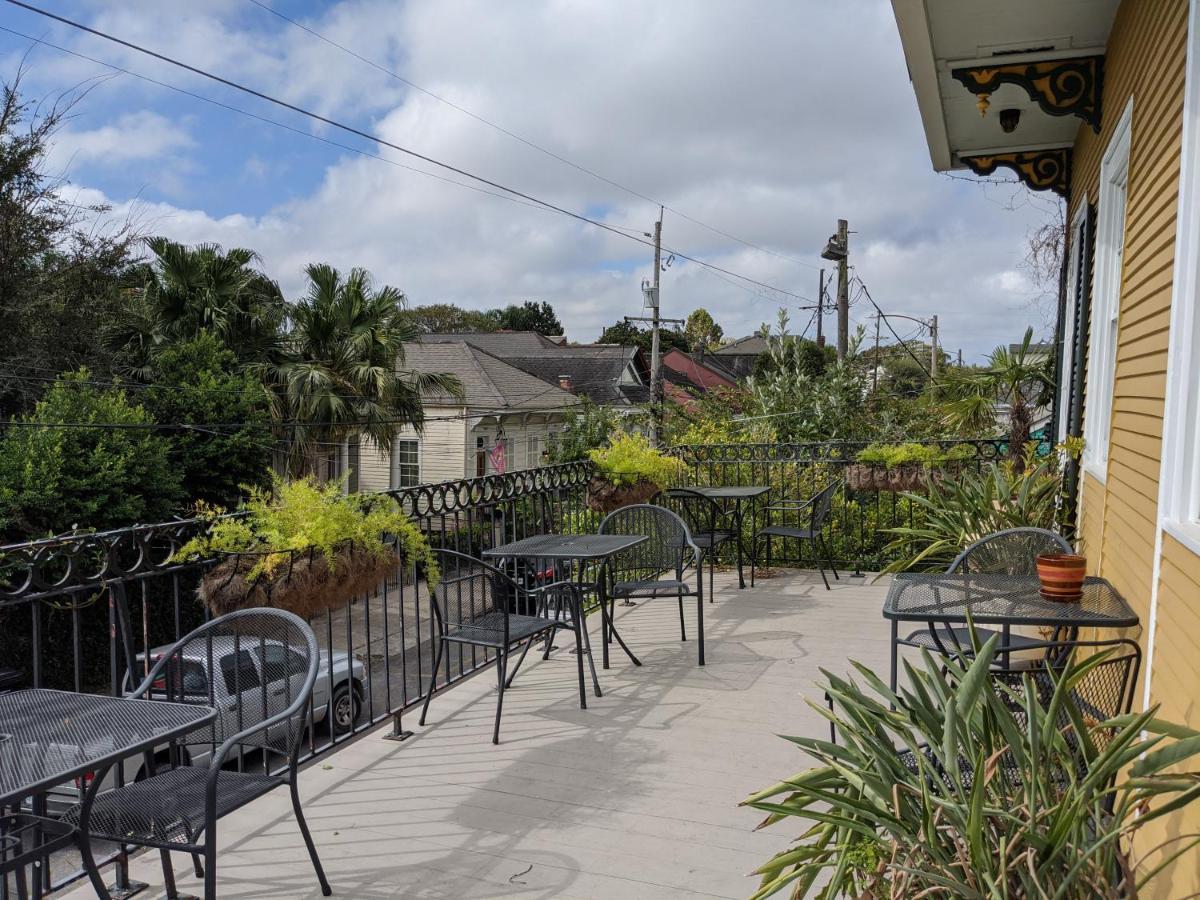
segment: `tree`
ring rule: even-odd
[[[493,332],[500,328],[496,311],[467,310],[452,304],[443,303],[426,305],[405,309],[404,316],[420,334],[435,334],[485,332]]]
[[[819,377],[836,364],[836,349],[830,346],[822,347],[815,342],[802,338],[791,338],[793,343],[787,354],[775,354],[770,349],[760,354],[755,361],[753,374],[760,377],[768,376],[777,371],[780,360],[784,359],[797,370],[812,378]]]
[[[128,313],[109,336],[110,343],[121,348],[127,357],[127,370],[139,377],[152,364],[151,357],[158,348],[172,343],[190,341],[205,333],[214,333],[242,364],[261,361],[274,343],[283,324],[286,307],[278,285],[254,266],[260,260],[254,251],[238,247],[225,251],[215,243],[188,246],[157,236],[145,242],[153,255],[142,289],[138,291]]]
[[[1031,351],[1033,331],[1032,326],[1025,331],[1021,343],[1013,350],[1003,346],[996,347],[989,356],[987,364],[977,369],[953,370],[942,388],[949,398],[944,406],[946,423],[963,434],[976,435],[994,433],[1000,425],[998,417],[1007,406],[1008,456],[1021,471],[1024,447],[1029,438],[1036,408],[1049,402],[1054,387],[1053,356]]]
[[[527,301],[522,305],[510,305],[501,310],[495,311],[499,329],[515,331],[530,331],[549,336],[556,336],[564,334],[564,329],[550,304],[545,301],[539,302]]]
[[[55,133],[83,93],[64,94],[52,102],[34,107],[20,99],[20,74],[4,86],[0,102],[0,355],[6,371],[0,378],[0,412],[8,416],[29,410],[58,373],[84,366],[102,374],[111,370],[112,355],[96,338],[99,324],[115,316],[124,301],[121,283],[129,266],[129,248],[134,238],[127,226],[97,227],[96,218],[108,209],[104,206],[80,204],[67,187],[66,177],[46,173],[45,153]]]
[[[423,419],[422,394],[433,389],[459,391],[458,381],[450,375],[403,372],[403,343],[417,339],[417,328],[404,314],[404,296],[390,285],[375,289],[368,271],[356,268],[346,278],[326,263],[307,266],[308,292],[291,310],[292,329],[279,343],[266,365],[255,367],[269,388],[273,417],[288,448],[289,469],[295,474],[311,471],[321,451],[327,452],[349,437],[365,433],[385,452],[390,450],[396,430],[406,423],[420,429]]]
[[[17,419],[0,438],[0,512],[5,540],[23,540],[80,529],[104,529],[165,519],[175,510],[180,498],[180,471],[171,463],[169,440],[154,430],[151,415],[141,406],[132,404],[120,388],[96,386],[86,368],[59,378],[29,415]]]
[[[715,349],[720,346],[724,334],[722,328],[704,308],[697,308],[688,315],[683,332],[691,352],[698,352]]]
[[[270,480],[272,448],[267,398],[261,383],[238,365],[237,357],[212,334],[203,334],[193,340],[170,345],[154,355],[149,373],[150,383],[139,398],[156,422],[163,424],[211,425],[230,426],[170,432],[170,455],[172,467],[180,474],[182,495],[189,504],[201,501],[229,509],[237,507],[250,487],[266,487]]]
[[[605,446],[612,434],[621,431],[622,416],[610,407],[598,405],[584,397],[582,403],[568,408],[564,413],[564,426],[562,431],[551,435],[550,456],[551,462],[560,463],[587,459],[589,450]]]
[[[637,346],[650,354],[652,346],[652,330],[648,327],[644,328],[622,320],[604,329],[598,339],[598,343],[616,344],[624,346]],[[677,349],[688,353],[688,342],[683,332],[675,329],[660,329],[660,346],[664,353],[670,349]]]

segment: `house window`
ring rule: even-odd
[[[402,488],[415,486],[421,483],[420,472],[419,441],[414,439],[394,440],[392,452],[392,488]]]
[[[1084,465],[1096,477],[1104,481],[1107,468],[1116,365],[1122,265],[1125,235],[1125,220],[1130,148],[1131,100],[1118,124],[1101,163],[1099,206],[1095,255],[1095,273],[1084,431],[1085,440]]]
[[[1069,431],[1075,360],[1077,322],[1080,302],[1088,303],[1087,285],[1080,285],[1080,279],[1086,277],[1085,256],[1088,252],[1085,226],[1089,212],[1088,197],[1083,195],[1071,224],[1067,249],[1069,260],[1064,317],[1061,330],[1062,336],[1060,375],[1061,382],[1058,387],[1058,427],[1057,440],[1061,443],[1067,436]]]
[[[529,434],[527,437],[526,460],[526,468],[532,468],[540,465],[541,443],[541,436],[537,434]]]

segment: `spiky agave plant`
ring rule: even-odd
[[[989,676],[998,638],[992,637],[969,664],[925,656],[920,669],[907,664],[909,684],[895,693],[865,666],[854,664],[865,685],[825,673],[831,709],[812,704],[835,725],[839,743],[808,737],[787,737],[815,759],[816,765],[749,797],[743,804],[769,813],[761,828],[797,818],[811,823],[795,844],[755,870],[762,878],[756,899],[790,888],[791,896],[882,898],[1053,898],[1057,900],[1132,897],[1175,857],[1195,853],[1200,834],[1177,835],[1134,858],[1130,849],[1136,831],[1200,798],[1200,773],[1180,770],[1200,749],[1200,732],[1157,720],[1153,710],[1100,723],[1089,718],[1076,700],[1080,684],[1108,652],[1070,661],[1053,675],[1053,691],[1037,690],[1027,677],[1021,690],[1012,690]]]

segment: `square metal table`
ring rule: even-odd
[[[92,855],[87,828],[92,803],[109,769],[120,761],[206,725],[217,717],[215,708],[153,700],[143,700],[42,689],[32,689],[0,694],[0,810],[19,807],[20,801],[54,786],[85,775],[90,779],[82,800],[78,829],[68,829],[59,821],[20,813],[5,817],[8,827],[20,826],[25,830],[42,828],[57,836],[44,851],[39,847],[6,862],[14,869],[32,862],[35,877],[33,896],[42,897],[42,871],[39,859],[44,853],[73,842],[78,846],[87,874],[98,897],[110,898]]]
[[[487,558],[518,558],[562,562],[579,563],[579,584],[584,585],[584,563],[595,561],[601,564],[598,576],[594,585],[599,598],[602,617],[602,650],[603,668],[608,669],[610,665],[608,647],[610,636],[615,638],[632,662],[640,666],[640,662],[629,649],[613,625],[608,607],[604,572],[608,561],[616,554],[645,542],[648,538],[644,536],[587,534],[583,535],[538,535],[486,550],[481,554]],[[586,621],[581,612],[581,630],[587,645],[578,649],[587,654],[591,664],[591,650]]]
[[[685,486],[681,488],[699,494],[724,505],[732,500],[733,506],[732,512],[726,508],[726,515],[731,514],[737,539],[735,543],[736,547],[739,588],[744,589],[746,585],[743,570],[743,535],[742,530],[747,503],[751,504],[759,498],[769,492],[771,488],[766,485],[750,485],[744,486],[709,487],[695,487]]]
[[[1081,627],[1124,628],[1139,625],[1139,617],[1107,580],[1097,577],[1086,577],[1080,600],[1069,602],[1049,600],[1040,595],[1038,577],[995,574],[934,573],[901,573],[893,578],[883,608],[883,616],[891,621],[891,686],[896,687],[898,626],[900,622],[964,624],[969,620],[976,625],[1000,625],[1006,638],[1013,626],[1051,627],[1074,633]]]

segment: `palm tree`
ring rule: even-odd
[[[997,407],[1004,405],[1008,406],[1008,456],[1021,469],[1024,447],[1030,436],[1033,418],[1037,407],[1048,403],[1054,386],[1052,357],[1030,352],[1033,329],[1028,327],[1020,344],[1013,349],[999,346],[992,351],[985,366],[951,375],[941,386],[951,398],[943,406],[943,415],[948,426],[966,434],[994,432],[997,426]]]
[[[119,345],[127,354],[129,370],[137,375],[157,346],[194,339],[204,332],[214,333],[244,364],[262,359],[275,342],[284,319],[285,302],[278,285],[254,266],[260,260],[255,252],[240,247],[224,251],[217,244],[184,245],[159,236],[145,241],[153,255],[142,288],[134,293],[126,319],[109,334],[109,343]]]
[[[282,435],[288,447],[288,469],[295,475],[313,469],[323,447],[328,449],[350,437],[366,434],[385,452],[390,450],[396,429],[405,423],[420,429],[424,421],[422,395],[434,389],[458,394],[462,388],[452,375],[403,372],[403,344],[418,338],[418,330],[406,315],[404,294],[389,285],[375,290],[368,271],[356,268],[345,278],[329,264],[311,264],[305,269],[310,283],[306,296],[290,309],[290,327],[267,362],[257,368],[270,390],[274,421],[286,425]]]

